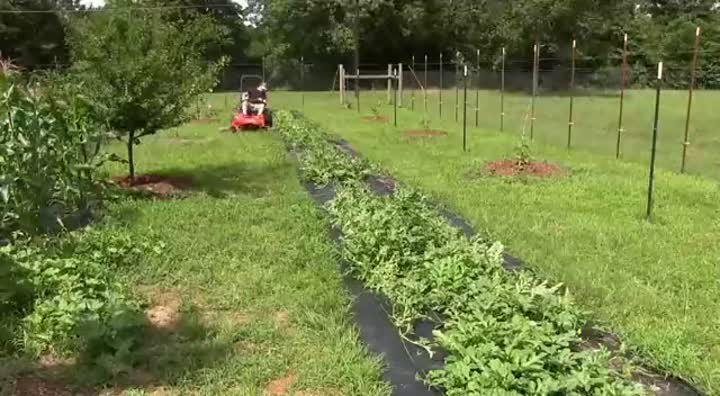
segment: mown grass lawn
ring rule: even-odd
[[[582,150],[571,151],[537,142],[532,146],[534,158],[559,163],[569,171],[569,176],[546,181],[517,181],[479,176],[478,172],[487,161],[511,157],[519,139],[508,133],[470,128],[468,153],[462,153],[460,126],[452,120],[433,121],[432,128],[448,131],[450,136],[439,138],[405,138],[402,129],[420,129],[422,115],[418,111],[399,110],[399,127],[363,120],[355,111],[341,110],[336,94],[320,93],[306,96],[305,112],[309,117],[350,142],[356,149],[403,181],[420,188],[462,215],[488,237],[505,243],[509,250],[527,261],[527,265],[551,280],[567,283],[579,302],[604,326],[618,333],[652,364],[689,379],[711,394],[720,393],[720,334],[716,330],[720,322],[720,283],[720,247],[717,243],[720,227],[717,183],[707,179],[660,171],[657,178],[655,221],[651,225],[644,219],[648,169],[640,164],[616,160],[610,156]],[[276,104],[299,108],[299,95],[275,93]],[[392,120],[392,108],[385,106],[379,109]],[[371,115],[369,106],[365,106],[362,115]]]
[[[160,330],[141,350],[141,365],[124,371],[115,390],[123,394],[204,395],[387,395],[387,386],[380,380],[381,364],[367,355],[358,339],[349,311],[349,297],[344,291],[333,248],[327,237],[327,223],[299,184],[296,171],[279,139],[267,133],[232,135],[218,131],[229,115],[221,114],[222,121],[206,124],[191,124],[147,138],[137,149],[137,173],[191,177],[192,185],[186,198],[170,200],[124,199],[110,207],[103,227],[110,232],[118,228],[165,242],[164,255],[147,259],[137,272],[122,274],[122,280],[149,303],[150,321]],[[64,378],[83,383],[93,380],[91,372],[74,372]],[[126,170],[118,164],[111,169],[112,174],[123,174]]]

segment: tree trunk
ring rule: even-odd
[[[134,163],[133,148],[134,144],[135,132],[131,131],[128,136],[127,149],[128,155],[129,175],[131,184],[134,180],[135,174]]]

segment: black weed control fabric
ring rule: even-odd
[[[388,313],[390,308],[389,303],[382,297],[366,289],[362,283],[349,274],[347,263],[342,262],[340,267],[344,274],[344,282],[345,286],[354,298],[352,306],[353,315],[358,327],[362,339],[371,353],[383,356],[387,369],[384,374],[384,380],[392,385],[394,396],[428,396],[441,395],[439,391],[427,387],[417,376],[442,367],[442,357],[438,357],[436,361],[431,360],[424,352],[414,345],[406,342],[401,338],[398,330],[391,321]],[[305,183],[304,186],[317,205],[322,209],[330,201],[335,198],[335,189],[331,186],[319,187],[311,183]],[[333,227],[330,232],[330,236],[336,244],[340,244],[340,230]]]
[[[636,373],[634,379],[652,389],[657,396],[703,396],[703,393],[698,390],[681,378],[663,375],[658,370],[644,368],[643,372]],[[619,349],[621,343],[618,336],[590,326],[582,330],[582,337],[590,343],[603,346],[609,350],[614,351]],[[437,207],[438,213],[444,217],[452,226],[460,230],[468,237],[474,236],[476,232],[464,219],[442,207]],[[392,178],[373,176],[368,179],[367,183],[371,190],[380,195],[389,195],[393,193],[396,182]],[[508,271],[523,271],[523,261],[505,252],[503,256],[503,267]],[[359,157],[358,153],[343,139],[330,142],[337,146],[339,150],[353,157]],[[416,335],[429,338],[429,334],[432,330],[432,324],[428,329],[423,329],[423,324],[416,326]]]
[[[442,395],[441,390],[429,388],[422,382],[422,378],[430,371],[443,368],[445,356],[441,351],[432,358],[423,350],[412,343],[404,341],[390,317],[390,304],[385,298],[365,288],[361,282],[350,275],[348,263],[342,262],[341,269],[344,274],[344,283],[355,299],[351,308],[362,339],[372,353],[383,356],[387,368],[383,379],[391,385],[395,396],[411,396]],[[643,384],[655,394],[659,396],[704,396],[701,392],[685,381],[676,377],[662,375],[659,371],[646,368],[634,376],[636,381]],[[620,341],[616,335],[589,326],[582,331],[582,337],[591,344],[602,345],[611,351],[619,349]],[[376,195],[385,196],[394,194],[396,182],[392,178],[375,175],[370,175],[365,182]],[[333,186],[320,187],[312,183],[305,183],[304,186],[317,205],[324,210],[326,204],[335,198],[336,192]],[[475,235],[475,231],[465,220],[444,208],[438,207],[438,212],[453,226],[460,230],[468,237]],[[523,267],[521,260],[509,254],[503,253],[503,267],[508,271],[522,271]],[[420,322],[415,327],[415,338],[432,338],[433,322]],[[350,156],[359,157],[358,153],[344,140],[331,141],[341,151]],[[341,229],[333,228],[329,233],[335,244],[340,244]]]

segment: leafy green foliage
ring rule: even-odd
[[[523,169],[529,165],[532,161],[532,152],[530,144],[528,140],[524,134],[523,134],[518,144],[515,148],[515,162],[519,169]]]
[[[16,75],[1,73],[0,79],[0,239],[7,238],[15,231],[34,233],[59,225],[65,216],[89,205],[102,197],[103,185],[96,172],[110,156],[104,155],[100,152],[103,128],[91,117],[98,107],[79,92],[81,88],[67,83],[59,78],[46,78],[30,86]]]
[[[369,287],[387,296],[393,304],[392,318],[404,336],[410,334],[419,319],[436,321],[435,339],[419,341],[431,352],[440,349],[449,351],[445,369],[432,371],[426,379],[433,385],[443,388],[448,395],[537,395],[560,394],[585,395],[641,395],[644,390],[631,384],[609,368],[608,355],[602,351],[581,351],[579,330],[585,323],[584,314],[577,309],[568,293],[562,293],[560,285],[549,285],[528,273],[508,273],[502,267],[502,244],[486,242],[479,237],[468,239],[442,219],[425,197],[417,192],[404,188],[389,197],[377,197],[358,183],[344,183],[329,208],[333,222],[342,229],[342,255],[350,264],[355,275]],[[283,129],[305,131],[298,135],[284,133],[284,138],[295,148],[300,141],[303,151],[322,150],[321,144],[329,145],[321,132],[307,126],[305,121],[284,113],[279,118]],[[337,161],[325,166],[341,166]],[[314,132],[318,137],[307,136]]]
[[[39,242],[25,242],[0,248],[0,267],[9,272],[11,281],[0,282],[0,306],[15,318],[17,327],[14,332],[14,340],[2,339],[2,345],[16,345],[19,351],[35,356],[49,352],[58,355],[78,354],[85,359],[131,358],[130,353],[146,323],[137,300],[129,297],[127,291],[116,280],[116,272],[129,270],[148,254],[158,253],[163,246],[133,240],[127,235],[88,231],[78,234],[70,234],[60,239],[52,239]],[[7,327],[8,319],[4,318],[3,322]]]
[[[72,50],[73,70],[79,80],[86,82],[89,97],[105,107],[97,116],[106,120],[109,128],[127,143],[130,176],[134,176],[133,146],[139,143],[141,138],[161,130],[179,125],[188,120],[196,97],[215,86],[218,73],[224,61],[208,62],[203,56],[205,50],[224,38],[224,31],[214,24],[209,17],[197,16],[181,24],[169,21],[163,10],[148,11],[136,9],[137,4],[129,0],[116,0],[108,3],[109,9],[101,13],[93,13],[75,20],[71,26],[69,43]]]
[[[317,126],[313,125],[306,121],[299,123],[293,122],[294,116],[286,112],[279,112],[276,116],[278,125],[276,128],[290,147],[293,150],[301,156],[301,168],[304,177],[319,185],[325,185],[334,182],[339,182],[361,180],[370,173],[367,162],[358,158],[350,158],[328,143],[328,136],[322,133]]]

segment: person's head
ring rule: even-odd
[[[265,82],[261,82],[258,87],[257,89],[261,91],[267,91],[267,86]]]

